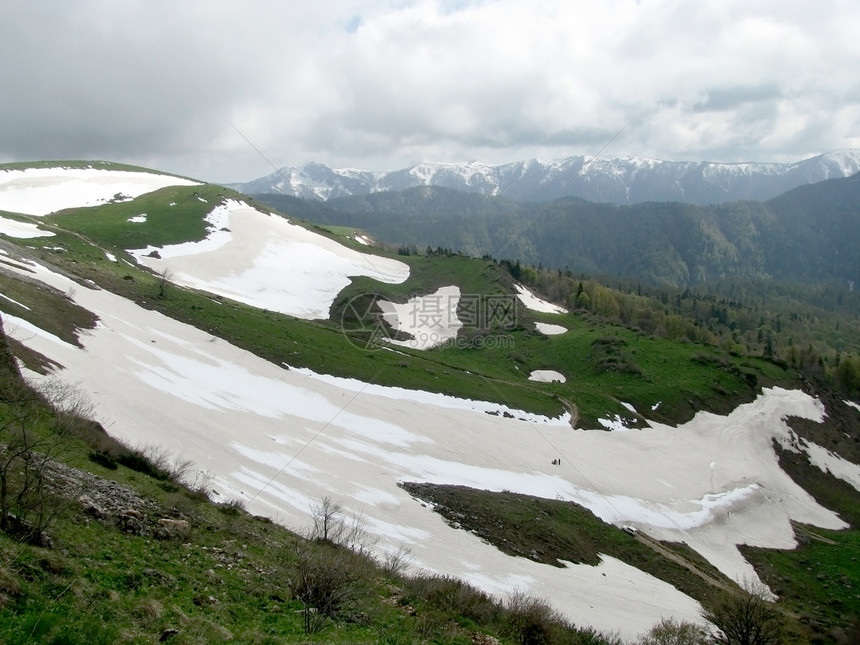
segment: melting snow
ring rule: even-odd
[[[565,327],[558,325],[540,322],[535,322],[536,329],[540,332],[546,335],[559,335],[564,333],[569,330]]]
[[[359,252],[290,222],[282,217],[261,212],[240,201],[228,200],[207,215],[209,234],[203,241],[130,251],[139,262],[159,273],[167,269],[175,283],[199,289],[254,306],[306,319],[327,319],[334,299],[351,281],[351,276],[366,276],[388,283],[402,283],[409,275],[409,266],[396,260]],[[147,256],[156,249],[160,258]]]
[[[828,472],[841,479],[849,483],[860,492],[860,466],[843,458],[819,445],[804,441],[804,450],[808,455],[810,463],[814,465],[824,472]]]
[[[72,345],[55,335],[42,329],[26,320],[4,312],[2,316],[3,327],[6,334],[19,340],[27,344],[28,341],[33,341],[37,338],[41,339],[62,347],[73,349],[78,349]]]
[[[619,415],[615,415],[612,419],[602,418],[598,419],[599,424],[607,430],[618,432],[627,431],[626,420]]]
[[[424,350],[439,346],[450,340],[455,339],[459,330],[463,325],[456,314],[460,296],[460,289],[456,286],[447,286],[439,288],[435,293],[422,296],[417,296],[402,304],[393,303],[378,299],[377,304],[383,312],[383,319],[397,331],[409,334],[412,338],[408,340],[389,340],[392,344]]]
[[[55,235],[53,232],[41,229],[35,224],[27,222],[23,222],[5,217],[0,217],[0,233],[14,238],[25,239],[51,236]]]
[[[518,292],[518,297],[525,307],[532,310],[543,313],[568,313],[567,309],[549,302],[538,297],[525,287],[516,283],[515,287]]]
[[[0,210],[39,216],[68,208],[92,206],[115,200],[122,201],[168,186],[181,186],[200,185],[196,182],[173,176],[137,171],[125,171],[91,168],[71,168],[56,167],[0,171]]]
[[[551,370],[533,370],[528,378],[528,380],[540,382],[559,382],[563,383],[566,382],[566,377],[557,371]]]

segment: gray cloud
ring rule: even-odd
[[[623,125],[626,131],[604,153],[608,155],[647,155],[667,159],[794,160],[835,148],[860,146],[860,84],[856,79],[860,50],[855,35],[860,25],[860,5],[834,0],[801,6],[764,0],[706,0],[695,4],[670,0],[609,0],[599,3],[566,0],[428,1],[416,0],[323,0],[313,3],[198,1],[11,2],[0,4],[0,82],[6,99],[0,103],[0,160],[59,158],[100,158],[139,163],[215,181],[246,180],[271,171],[246,138],[277,166],[315,160],[335,165],[391,169],[422,160],[480,160],[495,164],[525,157],[596,153]]]

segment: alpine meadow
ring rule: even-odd
[[[321,201],[271,193],[254,194],[154,170],[109,162],[48,161],[0,165],[0,314],[3,322],[0,447],[0,640],[9,643],[763,643],[854,642],[860,618],[860,298],[854,288],[859,200],[856,175],[807,183],[760,202],[607,204],[570,196],[539,204],[427,185]]]

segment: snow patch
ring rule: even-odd
[[[516,283],[515,287],[518,293],[518,297],[524,306],[531,310],[543,313],[560,313],[558,314],[568,313],[568,310],[563,307],[554,304],[540,298],[522,285]]]
[[[28,340],[31,342],[37,338],[41,339],[62,347],[76,349],[76,348],[59,337],[42,329],[26,320],[4,312],[2,318],[4,331],[8,335],[13,337],[26,344]]]
[[[554,382],[558,382],[562,383],[566,382],[566,377],[562,374],[553,370],[534,370],[529,375],[528,380],[532,381],[549,383]]]
[[[54,236],[53,232],[41,229],[35,224],[27,222],[23,222],[5,217],[0,217],[0,234],[19,239],[28,239],[32,238]]]
[[[406,340],[389,339],[389,343],[414,349],[427,350],[439,346],[450,340],[455,339],[459,330],[463,325],[456,314],[460,298],[460,289],[456,286],[444,286],[432,294],[414,297],[402,304],[377,299],[377,304],[383,313],[383,318],[394,330],[410,335],[412,339]]]
[[[537,330],[545,335],[559,335],[564,333],[569,330],[565,327],[558,325],[540,322],[536,322],[535,325]]]
[[[813,443],[802,441],[802,450],[808,455],[810,463],[821,470],[847,482],[860,492],[860,466],[843,458],[827,449],[823,447]]]
[[[137,171],[125,171],[90,168],[72,168],[54,167],[0,171],[0,210],[40,216],[63,209],[93,206],[112,201],[124,201],[169,186],[192,186],[200,183],[173,176]]]
[[[607,430],[615,432],[621,432],[629,430],[627,426],[627,420],[617,414],[612,418],[599,418],[598,423]]]

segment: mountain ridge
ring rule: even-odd
[[[418,187],[400,191],[332,199],[325,203],[276,194],[259,194],[255,198],[270,206],[320,224],[361,228],[380,240],[403,247],[451,249],[474,256],[500,256],[525,263],[592,274],[634,278],[648,284],[686,287],[721,279],[759,279],[780,282],[860,282],[860,269],[849,246],[860,234],[857,224],[860,213],[860,174],[801,186],[767,201],[738,201],[708,206],[675,202],[652,202],[624,205],[591,202],[575,197],[564,197],[550,204],[520,203],[504,197],[490,197],[439,187]]]
[[[532,159],[493,166],[478,162],[449,163],[445,162],[426,162],[391,171],[373,171],[351,168],[334,169],[317,162],[281,168],[263,177],[247,182],[226,185],[246,194],[274,193],[321,201],[344,197],[405,190],[420,186],[437,186],[490,196],[503,196],[514,200],[542,202],[561,197],[580,197],[589,201],[627,204],[651,201],[680,201],[702,205],[741,200],[767,200],[801,185],[854,174],[860,171],[860,149],[841,149],[792,163],[750,162],[667,161],[637,156],[610,158],[576,156],[550,161]]]

